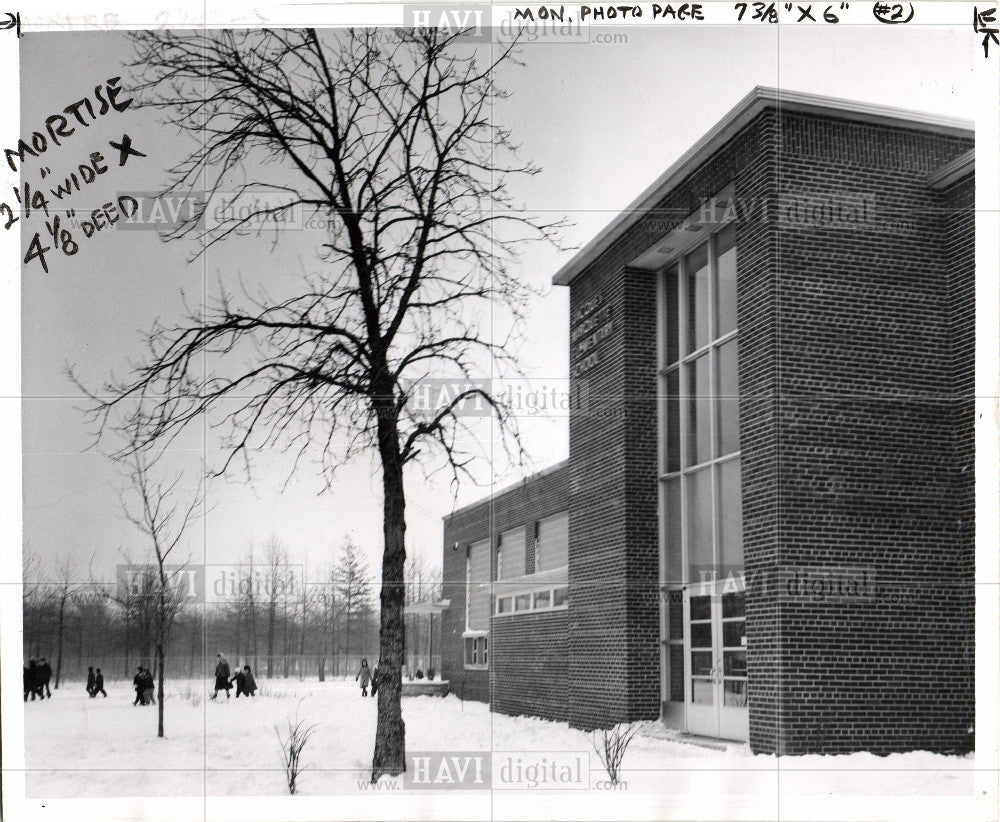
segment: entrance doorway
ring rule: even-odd
[[[684,598],[685,640],[685,685],[686,725],[688,733],[725,739],[744,740],[748,738],[748,704],[745,590],[733,591],[731,580],[724,591],[722,585],[698,585],[686,590]]]

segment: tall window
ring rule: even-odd
[[[735,230],[731,223],[673,264],[662,274],[659,392],[665,398],[660,441],[660,490],[662,497],[664,556],[667,585],[709,580],[741,573],[743,564],[737,364],[738,358]]]
[[[526,534],[525,526],[503,531],[500,537],[497,572],[497,580],[507,580],[523,576],[526,570],[525,563]]]
[[[543,572],[568,566],[568,512],[563,512],[537,522],[537,537],[535,545],[535,572]]]
[[[486,632],[489,628],[490,606],[490,543],[488,539],[469,545],[466,569],[466,632]]]

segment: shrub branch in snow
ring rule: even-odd
[[[306,725],[304,720],[298,719],[298,707],[297,707],[294,721],[289,718],[285,735],[275,725],[275,731],[281,744],[282,758],[289,794],[294,795],[297,789],[297,781],[300,774],[305,768],[301,762],[301,753],[316,727],[315,723]]]
[[[622,761],[629,744],[641,726],[641,723],[622,723],[610,729],[599,729],[594,731],[591,736],[591,743],[601,762],[607,772],[612,785],[616,786],[620,783],[621,767]]]

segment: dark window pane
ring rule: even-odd
[[[566,604],[568,593],[568,587],[554,588],[552,604],[554,608]]]
[[[665,275],[665,303],[664,308],[666,319],[666,326],[665,330],[666,340],[665,364],[675,363],[679,359],[680,310],[678,285],[679,287],[679,266],[675,264],[668,269]]]
[[[711,618],[711,598],[708,596],[695,596],[690,598],[690,618],[693,620],[706,620]]]
[[[691,655],[691,667],[693,675],[710,675],[713,664],[712,658],[713,654],[710,652],[693,652]]]
[[[707,252],[707,244],[704,244],[687,257],[688,285],[688,351],[693,351],[709,342],[709,274]]]
[[[711,623],[692,623],[690,627],[691,635],[691,647],[696,648],[712,648],[712,632]]]
[[[684,659],[683,646],[680,645],[668,646],[669,683],[670,681],[669,694],[670,701],[683,702],[684,698]]]
[[[745,616],[745,594],[741,592],[737,593],[735,592],[722,595],[722,616],[725,618],[741,616]]]
[[[723,623],[723,643],[726,648],[740,648],[745,647],[745,621],[742,619]]]
[[[747,670],[747,656],[745,651],[724,651],[724,674],[727,676],[746,676]]]
[[[679,384],[680,370],[676,369],[667,374],[665,380],[665,417],[666,423],[665,440],[662,444],[664,451],[664,462],[667,472],[673,472],[680,469],[681,454],[680,431],[680,388]]]
[[[718,347],[718,360],[719,366],[717,386],[718,407],[719,457],[738,451],[740,447],[739,426],[738,377],[738,341],[734,339]]]
[[[534,608],[547,608],[550,606],[551,594],[550,590],[534,593]]]
[[[717,281],[717,313],[718,323],[717,336],[722,336],[737,328],[737,254],[735,246],[735,228],[731,225],[718,234],[716,242],[718,274]]]
[[[711,418],[712,400],[710,393],[710,357],[706,353],[687,365],[687,385],[689,401],[689,422],[690,426],[688,444],[688,465],[695,465],[706,461],[712,457],[712,422]]]
[[[667,592],[668,600],[668,622],[669,638],[672,640],[683,640],[683,603],[680,592],[675,591],[673,592]]]
[[[515,597],[515,611],[523,611],[530,610],[531,606],[531,594],[523,594]]]
[[[682,556],[682,542],[680,477],[675,477],[664,481],[663,485],[664,491],[665,533],[666,542],[665,549],[668,583],[683,583]]]

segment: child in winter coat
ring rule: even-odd
[[[362,659],[361,665],[356,677],[356,682],[360,680],[362,695],[364,698],[368,695],[367,690],[371,680],[371,671],[368,665],[367,659]]]
[[[248,664],[243,667],[244,683],[244,694],[247,696],[253,697],[257,688],[256,682],[249,665]]]

